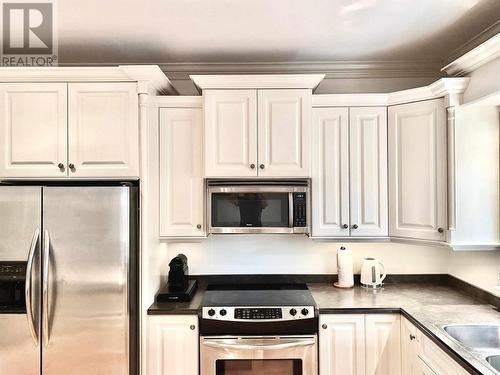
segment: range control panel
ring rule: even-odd
[[[267,321],[287,321],[314,318],[314,306],[290,306],[286,307],[202,307],[202,318],[205,319],[225,321],[247,321],[245,322],[256,321],[260,322]]]

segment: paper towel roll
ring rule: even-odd
[[[334,285],[341,288],[349,288],[354,286],[353,266],[352,255],[351,250],[346,248],[342,246],[337,251],[338,280],[338,282]]]

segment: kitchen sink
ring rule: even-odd
[[[466,346],[470,348],[479,349],[500,349],[500,325],[448,325],[443,327],[446,333],[454,339]],[[492,361],[496,361],[498,367],[500,365],[500,358],[493,358],[499,356],[492,356]]]
[[[493,356],[488,356],[486,359],[489,364],[497,371],[500,372],[500,355],[491,355]]]

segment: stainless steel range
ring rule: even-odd
[[[200,339],[201,375],[252,375],[269,373],[284,375],[318,375],[317,352],[317,331],[318,320],[315,303],[310,292],[305,284],[272,284],[268,285],[209,285],[202,301],[200,315]]]

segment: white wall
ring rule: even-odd
[[[377,257],[383,261],[389,274],[410,274],[429,273],[434,274],[447,273],[448,249],[443,247],[433,247],[387,243],[350,243],[346,244],[315,241],[300,235],[258,235],[213,235],[204,241],[193,243],[169,243],[167,247],[169,259],[180,253],[184,253],[189,259],[190,274],[333,274],[337,273],[336,254],[338,247],[342,245],[350,247],[353,251],[354,269],[355,273],[359,273],[362,258],[369,256]]]

